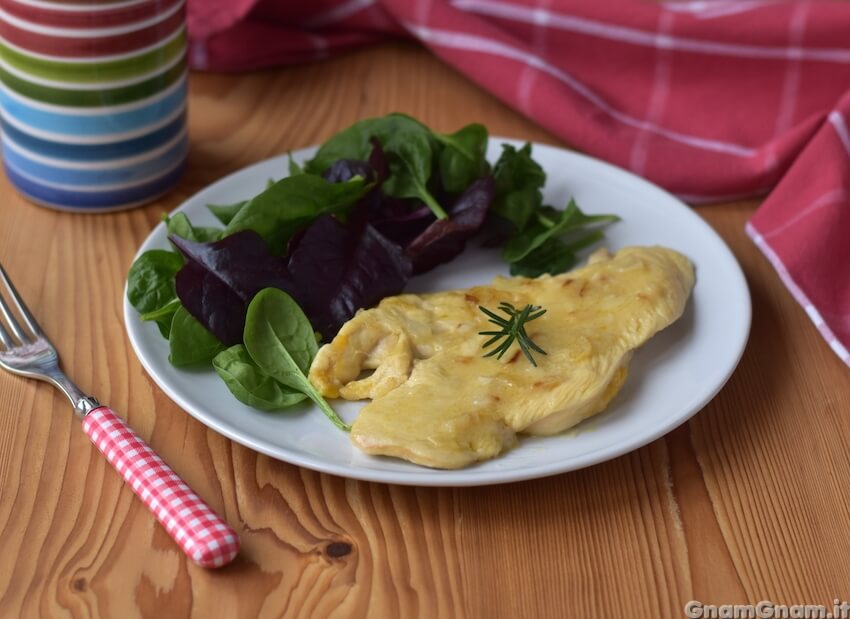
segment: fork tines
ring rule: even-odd
[[[0,342],[6,349],[10,349],[19,344],[25,344],[43,335],[42,330],[13,285],[1,263],[0,265]],[[20,317],[30,332],[28,333],[22,328],[11,308],[9,303],[5,300],[4,295],[9,297],[14,304]]]

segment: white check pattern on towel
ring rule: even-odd
[[[173,471],[124,421],[107,407],[100,407],[87,414],[83,420],[84,431],[152,512],[187,555],[196,563],[204,567],[220,567],[232,561],[239,552],[239,541],[235,532],[201,499]]]

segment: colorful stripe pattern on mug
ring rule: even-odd
[[[49,206],[89,211],[110,210],[135,206],[164,194],[178,179],[187,155],[186,114],[187,73],[186,61],[185,0],[52,1],[36,0],[0,0],[0,118],[2,122],[4,167],[11,182],[29,199]]]

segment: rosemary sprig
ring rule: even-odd
[[[487,308],[479,306],[480,310],[488,317],[490,321],[502,329],[498,331],[481,331],[479,335],[492,336],[481,346],[485,349],[501,341],[497,346],[484,355],[484,358],[494,356],[499,360],[511,346],[515,340],[520,349],[531,364],[537,368],[537,364],[533,357],[532,350],[544,355],[548,354],[533,342],[526,332],[525,326],[529,322],[542,316],[547,311],[541,307],[528,304],[521,310],[517,310],[511,303],[501,302],[497,309],[507,315],[507,319]]]

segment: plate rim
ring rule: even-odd
[[[340,464],[329,464],[317,456],[311,459],[290,453],[285,459],[273,448],[242,433],[231,424],[221,422],[193,405],[179,390],[171,388],[153,367],[150,359],[141,353],[141,331],[134,328],[142,325],[128,299],[126,279],[123,288],[123,310],[124,326],[134,354],[151,380],[180,408],[208,428],[239,444],[277,460],[319,472],[362,481],[425,487],[464,487],[505,484],[552,476],[592,466],[621,456],[641,448],[684,424],[705,407],[723,388],[738,366],[748,343],[752,320],[752,299],[743,269],[726,241],[691,207],[663,188],[629,171],[604,161],[560,146],[531,141],[532,148],[550,149],[604,168],[667,195],[675,200],[686,215],[712,237],[726,253],[739,280],[745,308],[741,331],[734,340],[739,343],[733,361],[711,389],[680,407],[690,412],[669,418],[665,423],[652,426],[648,431],[594,452],[559,459],[518,469],[505,469],[476,474],[474,468],[446,470],[423,467],[419,470],[403,471],[383,471],[379,469],[350,467],[344,469]],[[236,170],[198,190],[169,212],[173,214],[189,208],[199,195],[230,183],[236,177],[276,161],[285,162],[290,154],[298,156],[315,152],[317,144],[264,159]],[[133,263],[141,255],[152,238],[166,226],[160,221],[142,241],[133,258]],[[488,145],[494,142],[520,146],[530,141],[502,136],[489,136]]]

